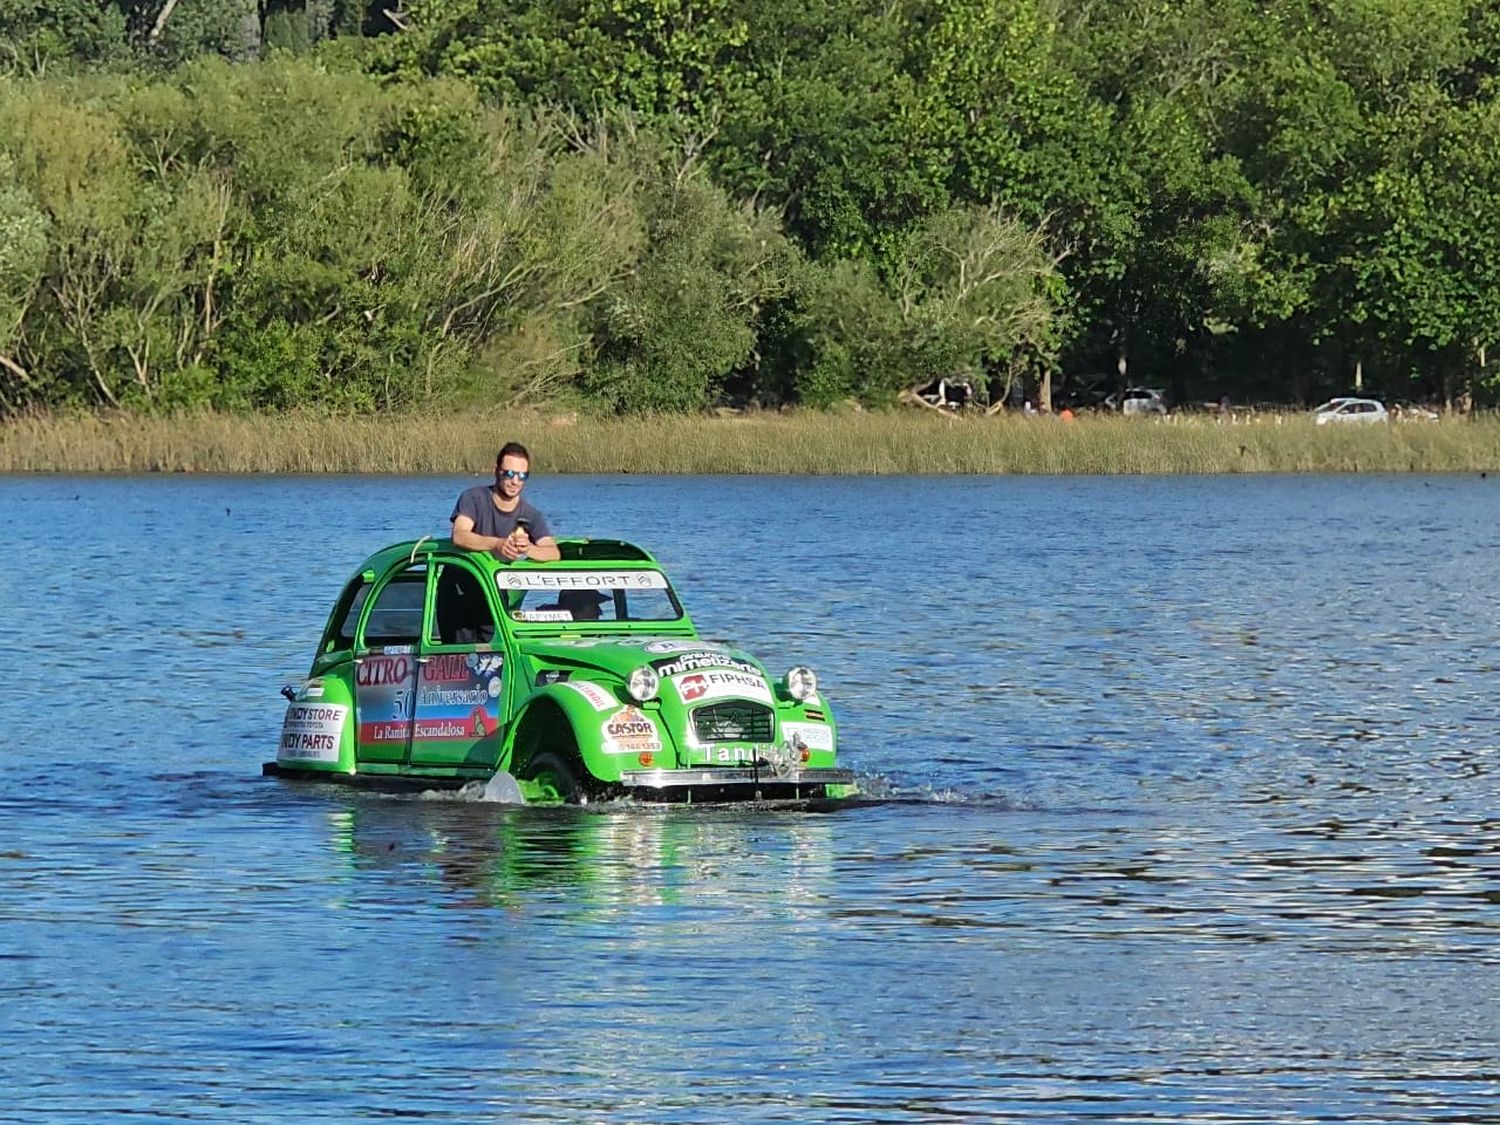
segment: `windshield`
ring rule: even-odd
[[[547,570],[504,571],[495,577],[507,613],[513,620],[527,622],[662,622],[682,619],[682,609],[664,574],[651,570]]]

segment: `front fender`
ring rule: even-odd
[[[571,680],[539,687],[524,700],[509,734],[506,755],[513,773],[524,777],[531,754],[545,750],[559,750],[558,742],[567,736],[585,770],[595,782],[618,783],[622,770],[649,767],[674,767],[677,763],[677,743],[661,715],[658,700],[640,705],[629,699],[613,684]]]

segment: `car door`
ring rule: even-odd
[[[502,632],[498,628],[491,592],[479,569],[461,558],[435,558],[430,578],[430,608],[416,663],[417,672],[410,763],[415,769],[472,766],[492,768],[498,760],[505,716],[505,656]]]
[[[356,758],[359,763],[402,764],[408,760],[412,736],[414,701],[418,670],[417,662],[427,597],[428,567],[425,561],[402,566],[386,574],[374,589],[364,614],[354,650],[356,727]]]

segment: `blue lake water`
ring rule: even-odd
[[[438,1121],[1500,1122],[1500,720],[1500,480],[1469,477],[990,479],[538,477],[527,488],[561,533],[636,538],[663,559],[705,635],[739,640],[773,667],[813,665],[840,719],[844,759],[887,804],[833,814],[525,809],[452,798],[379,796],[261,778],[281,724],[280,684],[303,674],[334,595],[367,553],[389,542],[442,531],[463,478],[0,478],[6,558],[0,581],[5,784],[0,789],[0,1120]]]

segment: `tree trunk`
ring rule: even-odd
[[[148,36],[148,43],[154,45],[159,39],[179,0],[166,0],[154,23]]]
[[[306,0],[305,8],[308,38],[314,43],[331,38],[334,32],[334,22],[336,18],[336,0]]]
[[[30,384],[31,380],[29,374],[18,362],[3,354],[0,354],[0,366],[11,372],[24,384]]]
[[[238,31],[237,41],[232,48],[236,61],[252,61],[260,59],[262,43],[262,27],[258,0],[233,0],[231,7],[239,9],[240,13],[237,21]]]
[[[1115,333],[1117,384],[1116,389],[1119,399],[1123,404],[1124,394],[1128,387],[1128,363],[1127,330],[1120,326]]]

